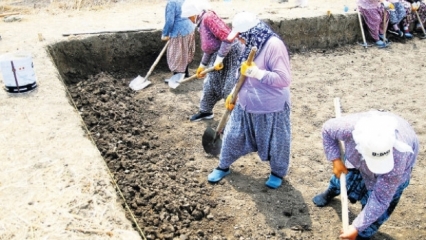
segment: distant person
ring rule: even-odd
[[[391,26],[388,30],[391,33],[397,36],[401,37],[405,37],[409,39],[413,37],[411,33],[410,33],[408,29],[409,23],[406,21],[407,11],[404,5],[405,1],[401,0],[387,0],[389,1],[383,0],[382,4],[383,3],[389,14],[389,22]],[[402,25],[404,31],[400,30],[400,25]],[[411,9],[411,7],[408,8]]]
[[[383,21],[384,6],[377,0],[357,0],[358,10],[363,17],[364,21],[368,28],[370,36],[374,39],[376,46],[382,48],[388,45],[383,41],[384,36]]]
[[[195,52],[195,36],[194,32],[195,28],[194,24],[187,18],[181,17],[181,6],[185,0],[168,0],[166,5],[165,14],[165,24],[163,28],[161,40],[166,41],[170,41],[167,50],[167,61],[169,68],[173,73],[173,74],[184,73],[186,78],[189,76],[188,65],[192,62]]]
[[[221,152],[218,167],[208,175],[208,181],[212,183],[218,182],[230,173],[230,166],[241,157],[252,152],[257,152],[261,160],[269,162],[271,171],[265,185],[270,188],[274,189],[281,186],[283,177],[287,175],[290,162],[291,127],[290,116],[291,111],[290,92],[291,75],[289,54],[287,48],[281,38],[266,24],[258,19],[253,13],[243,12],[235,16],[232,23],[233,31],[228,35],[228,40],[239,39],[244,43],[245,47],[239,61],[241,65],[240,74],[246,76],[245,82],[240,89],[235,107],[230,102],[231,95],[226,98],[226,108],[232,111],[224,132]],[[251,66],[247,65],[247,59],[252,47],[257,47],[257,53]]]
[[[406,0],[409,6],[410,10],[408,13],[407,17],[407,21],[411,24],[411,23],[415,24],[414,29],[415,32],[419,33],[420,38],[426,38],[426,36],[424,32],[423,33],[422,24],[424,29],[426,22],[426,5],[423,1],[417,0]],[[419,18],[416,16],[419,15]]]
[[[237,41],[228,41],[227,37],[231,30],[222,19],[218,17],[214,11],[209,10],[210,6],[207,0],[186,0],[182,7],[182,17],[188,17],[198,27],[200,36],[201,46],[203,53],[201,61],[196,73],[198,78],[206,77],[204,81],[202,96],[200,102],[199,112],[190,117],[190,121],[198,121],[206,119],[210,119],[214,118],[213,109],[217,102],[229,95],[236,82],[235,72],[238,68],[238,58],[241,52],[241,44]],[[201,73],[207,68],[211,66],[215,67],[215,71],[206,74],[207,76]]]
[[[387,221],[397,205],[404,190],[409,184],[413,168],[415,164],[419,149],[419,142],[415,132],[408,122],[399,116],[389,112],[372,111],[350,114],[345,116],[328,120],[323,126],[322,133],[324,151],[328,161],[333,163],[333,173],[328,188],[322,193],[313,198],[314,204],[320,207],[327,205],[332,199],[340,194],[340,173],[346,173],[348,199],[353,203],[360,201],[363,209],[354,220],[347,230],[339,236],[343,239],[355,239],[359,240],[370,239],[384,222]],[[339,141],[344,141],[345,159],[340,158]]]

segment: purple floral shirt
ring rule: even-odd
[[[200,18],[199,29],[201,44],[201,48],[204,53],[202,60],[202,63],[205,65],[209,62],[210,56],[218,51],[218,56],[225,57],[232,47],[231,43],[227,42],[227,37],[231,31],[224,21],[217,16],[215,12],[211,11],[206,11],[201,14],[199,18]]]
[[[368,190],[373,190],[365,207],[353,222],[352,225],[359,231],[363,231],[380,217],[387,209],[398,187],[403,183],[410,179],[412,169],[415,163],[419,148],[419,144],[418,139],[414,131],[408,122],[395,114],[388,112],[380,112],[372,109],[372,111],[347,115],[336,119],[330,119],[324,125],[322,130],[323,144],[325,153],[327,160],[331,161],[340,157],[340,150],[338,144],[339,140],[344,142],[346,163],[348,167],[348,162],[354,167],[360,171]],[[412,147],[414,153],[404,152],[400,152],[393,148],[394,160],[394,169],[388,173],[379,175],[375,174],[370,171],[361,155],[355,148],[356,145],[352,136],[352,132],[357,121],[361,118],[374,113],[372,112],[395,117],[398,122],[396,133],[396,138]]]
[[[379,0],[358,0],[357,3],[357,5],[364,9],[374,9],[379,7],[381,3],[380,2]]]

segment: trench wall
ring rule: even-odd
[[[77,36],[48,46],[47,49],[62,78],[66,84],[71,84],[87,78],[100,72],[107,72],[124,77],[134,77],[138,74],[142,76],[147,73],[161,51],[165,43],[161,41],[161,29],[151,31],[129,32]],[[340,15],[323,16],[311,18],[285,19],[279,20],[264,19],[283,39],[292,53],[302,52],[317,49],[330,49],[362,41],[362,37],[357,14],[338,14]],[[195,58],[193,62],[194,67],[199,64],[201,56],[199,41],[199,35],[196,36],[197,45]],[[169,71],[164,55],[154,70]]]

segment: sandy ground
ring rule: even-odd
[[[61,33],[107,30],[162,28],[165,1],[135,1],[131,3],[118,3],[98,10],[64,11],[51,8],[32,10],[30,14],[21,15],[23,20],[9,23],[0,22],[0,54],[17,51],[24,51],[32,54],[39,86],[35,93],[12,96],[0,90],[0,157],[0,239],[141,239],[138,231],[133,228],[121,204],[108,170],[98,150],[85,134],[80,116],[66,98],[66,89],[45,49],[46,45],[67,39]],[[363,111],[372,108],[381,108],[397,112],[411,122],[419,135],[421,145],[419,161],[412,181],[390,221],[381,230],[383,239],[417,239],[426,238],[426,210],[423,177],[425,173],[423,160],[425,155],[425,111],[424,82],[426,41],[415,39],[404,44],[396,43],[386,50],[372,48],[365,51],[359,46],[349,46],[337,51],[315,52],[292,56],[293,88],[293,139],[292,168],[287,181],[300,192],[300,197],[309,205],[312,224],[312,235],[332,240],[339,230],[339,215],[331,208],[321,210],[312,206],[309,199],[325,187],[331,172],[322,155],[319,129],[323,121],[333,116],[332,98],[338,97],[342,98],[343,112]],[[257,13],[263,18],[297,18],[324,15],[329,10],[333,13],[343,13],[344,0],[324,0],[310,1],[307,8],[290,8],[295,5],[295,1],[279,5],[274,1],[235,0],[231,3],[213,2],[213,7],[220,16],[229,19],[239,10],[249,10]],[[240,184],[252,172],[242,169],[230,182],[240,203],[235,209],[243,208],[243,197],[250,195],[250,191],[242,190]],[[257,207],[265,209],[262,219],[266,220],[275,211],[261,201],[261,195],[257,194],[258,204],[248,203],[249,209]],[[223,196],[230,188],[225,185],[217,188],[216,194]],[[247,210],[239,218],[253,219]],[[354,3],[348,3],[351,10],[355,8]],[[44,41],[39,41],[39,33],[43,37]],[[327,220],[321,215],[327,212]],[[351,206],[353,212],[360,210]],[[328,222],[332,226],[324,227]]]

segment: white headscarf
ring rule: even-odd
[[[182,5],[182,10],[181,17],[187,17],[196,16],[202,13],[203,10],[207,10],[210,9],[210,4],[208,0],[185,0],[185,1]]]

